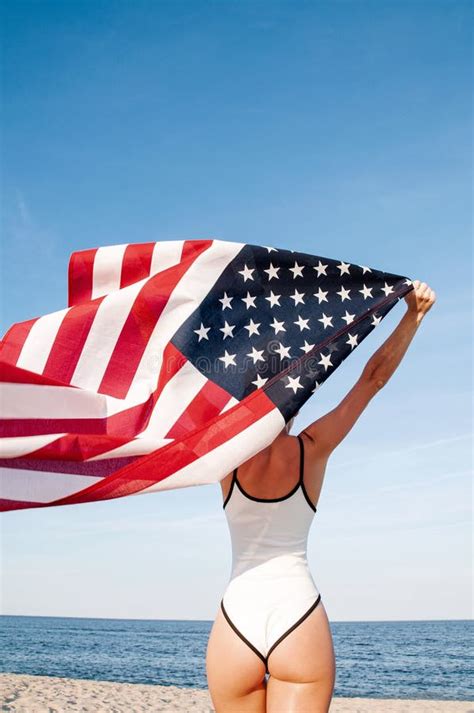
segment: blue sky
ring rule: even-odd
[[[68,257],[73,250],[119,243],[211,237],[287,248],[351,261],[426,281],[436,290],[437,302],[419,330],[404,361],[331,458],[309,542],[309,562],[331,620],[462,618],[470,616],[471,374],[471,125],[470,2],[209,2],[11,2],[4,8],[2,302],[1,327],[66,307]],[[5,514],[2,518],[2,613],[149,618],[213,618],[230,573],[231,551],[218,484],[94,504]],[[364,364],[404,314],[402,301],[302,409],[295,425],[300,429],[335,406],[359,376]]]

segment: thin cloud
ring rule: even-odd
[[[381,459],[388,460],[386,459],[402,456],[406,454],[447,445],[465,440],[472,439],[472,433],[466,433],[448,437],[404,447],[399,449],[388,451],[386,450],[378,451],[369,456],[369,455],[332,465],[330,469],[334,470],[350,467]]]
[[[386,493],[406,492],[407,497],[412,497],[414,488],[432,486],[436,483],[448,480],[472,476],[472,469],[444,473],[436,476],[430,476],[429,481],[427,479],[414,481],[413,480],[393,483],[393,484],[382,485],[372,489],[369,494],[365,491],[358,491],[354,493],[349,493],[339,496],[331,496],[330,501],[330,505],[360,499],[367,503],[375,496]]]

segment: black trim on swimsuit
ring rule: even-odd
[[[272,652],[281,641],[285,638],[305,620],[321,601],[321,595],[319,592],[317,599],[303,615],[281,636],[277,640],[270,648],[266,658],[266,662],[268,662],[268,659]],[[266,663],[267,669],[267,673],[269,673],[268,668],[268,663]]]
[[[288,498],[294,494],[298,490],[300,486],[300,481],[295,485],[290,492],[285,495],[279,497],[273,498],[262,498],[255,496],[248,493],[244,490],[240,482],[236,479],[236,483],[239,489],[248,499],[259,502],[277,502],[282,501]]]
[[[305,498],[309,505],[315,513],[318,510],[311,500],[307,492],[306,487],[304,483],[304,446],[302,437],[299,434],[297,437],[299,442],[300,448],[300,482],[303,494]]]
[[[224,607],[223,598],[221,600],[221,608],[225,618],[231,627],[237,635],[241,638],[244,643],[246,643],[263,662],[267,669],[267,665],[265,657],[251,643],[237,628],[231,620]]]
[[[237,469],[234,469],[230,487],[229,491],[225,499],[223,505],[224,509],[226,505],[229,500],[233,490],[235,482],[236,482],[236,475]]]
[[[266,657],[265,657],[256,648],[236,627],[225,610],[222,597],[220,605],[225,618],[233,630],[243,642],[247,644],[252,651],[260,658],[265,665],[266,670],[265,673],[269,675],[268,660],[270,655],[278,645],[283,640],[302,623],[317,606],[321,600],[321,594],[319,593],[317,598],[305,613],[285,632],[274,642],[270,648]]]
[[[290,492],[282,496],[274,498],[261,498],[252,495],[246,492],[237,478],[237,468],[234,469],[230,488],[223,504],[224,509],[230,498],[235,484],[237,484],[237,486],[244,496],[251,500],[258,502],[278,502],[286,500],[290,497],[301,487],[304,496],[308,504],[315,513],[318,510],[312,502],[307,492],[304,482],[304,447],[302,439],[300,435],[297,436],[300,447],[300,456],[299,479],[297,483]]]

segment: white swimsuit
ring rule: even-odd
[[[223,505],[229,527],[232,544],[232,567],[230,579],[220,604],[225,618],[236,633],[256,654],[265,664],[268,674],[268,657],[278,644],[306,618],[320,602],[321,598],[310,571],[307,560],[307,538],[316,510],[307,493],[304,483],[304,449],[302,437],[298,436],[300,448],[300,468],[299,481],[287,495],[278,498],[264,499],[255,497],[245,492],[237,478],[237,469],[234,470],[231,486]]]

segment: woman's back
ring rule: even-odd
[[[307,542],[308,534],[316,509],[309,497],[304,484],[304,450],[303,439],[298,436],[300,457],[297,480],[291,490],[284,495],[272,498],[258,497],[247,492],[238,479],[238,468],[233,473],[231,486],[223,505],[230,531],[232,544],[232,569],[230,579],[221,601],[221,608],[228,622],[234,630],[263,661],[268,672],[267,660],[273,649],[319,604],[320,596],[309,569],[307,559]]]
[[[232,567],[231,578],[276,558],[287,555],[306,563],[308,534],[316,509],[309,497],[304,482],[304,447],[302,438],[298,437],[300,452],[298,479],[284,496],[261,498],[246,491],[238,477],[238,469],[234,470],[230,488],[223,504],[232,541]]]

